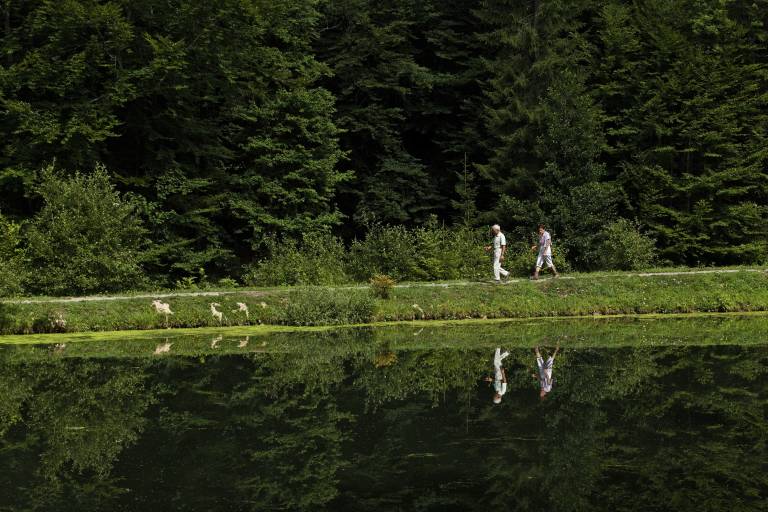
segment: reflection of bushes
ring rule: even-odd
[[[378,368],[390,366],[396,363],[398,359],[397,354],[391,351],[378,354],[374,357],[374,366],[378,367]]]

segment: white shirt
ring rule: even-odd
[[[493,240],[493,246],[494,250],[499,250],[503,247],[501,246],[506,246],[506,239],[504,234],[500,232],[500,233],[496,234]]]
[[[551,238],[550,234],[546,231],[544,231],[539,240],[539,254],[547,256],[552,256],[551,247]]]

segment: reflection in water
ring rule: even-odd
[[[505,396],[500,405],[489,404],[487,384],[476,380],[488,367],[489,349],[394,350],[361,344],[355,348],[236,355],[178,356],[99,359],[56,357],[46,348],[44,358],[26,358],[13,348],[0,353],[0,510],[447,510],[765,510],[768,496],[767,350],[766,346],[658,347],[607,349],[569,348],[567,358],[558,358],[558,390],[541,402],[531,391],[545,387],[530,380],[531,348],[494,353],[494,398]],[[551,357],[537,350],[538,366],[551,390]]]
[[[493,383],[494,389],[493,404],[500,404],[503,396],[507,390],[507,380],[506,373],[502,365],[504,359],[509,356],[509,352],[506,351],[502,354],[500,348],[496,348],[493,361],[493,365],[494,373],[493,378],[489,377],[486,380]]]
[[[555,357],[557,356],[560,348],[559,344],[558,344],[553,354],[545,359],[543,357],[538,346],[535,349],[536,362],[538,371],[538,376],[540,387],[539,397],[543,400],[552,389],[553,381],[552,375]]]

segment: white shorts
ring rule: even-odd
[[[544,262],[548,268],[554,267],[551,255],[539,254],[537,259],[536,266],[537,268],[541,268],[544,266]]]

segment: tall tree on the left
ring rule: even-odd
[[[264,233],[292,233],[331,226],[340,219],[333,201],[337,184],[348,176],[335,168],[340,156],[331,95],[315,84],[327,70],[309,52],[317,18],[315,2],[284,2],[220,0],[214,2],[127,0],[4,1],[1,5],[3,23],[0,74],[0,192],[5,198],[2,210],[17,216],[31,215],[36,204],[27,198],[36,170],[55,158],[57,168],[75,171],[104,161],[119,187],[145,197],[145,209],[156,245],[152,262],[156,271],[192,272],[200,268],[230,273],[258,249]]]

